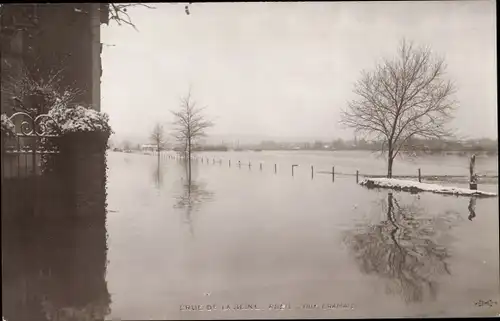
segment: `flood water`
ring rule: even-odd
[[[339,153],[335,156],[315,153],[216,153],[199,155],[209,159],[193,161],[191,180],[182,161],[154,156],[108,152],[107,221],[65,224],[56,222],[49,228],[10,228],[2,232],[3,296],[3,314],[7,320],[52,320],[57,313],[70,314],[105,319],[285,318],[295,317],[318,318],[441,316],[492,316],[500,314],[499,271],[499,223],[498,198],[474,199],[426,193],[415,195],[385,190],[369,190],[357,185],[353,176],[337,175],[333,183],[331,175],[315,173],[335,166],[338,172],[384,172],[384,160],[375,160],[365,154]],[[435,159],[429,158],[396,164],[395,173],[412,174],[415,168],[422,168],[423,174],[468,174],[468,158]],[[478,171],[497,172],[496,158],[477,160]],[[480,185],[480,189],[498,191],[497,185]],[[291,164],[300,164],[291,177]],[[313,163],[316,169],[312,178],[310,167]],[[274,173],[273,163],[279,163]]]

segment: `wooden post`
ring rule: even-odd
[[[293,165],[292,166],[292,176],[294,176],[294,167],[297,166],[299,166],[295,164]]]
[[[241,161],[238,161],[238,166],[241,167]]]
[[[249,160],[249,164],[248,165],[250,170],[251,166],[251,162]]]
[[[262,163],[260,163],[260,170],[262,170]]]
[[[228,160],[228,164],[230,168],[231,166],[231,160]]]
[[[314,172],[313,165],[311,165],[311,178],[312,180],[314,176]]]
[[[418,180],[420,184],[421,182],[421,170],[419,167],[418,172]]]
[[[470,174],[470,178],[469,189],[473,190],[477,190],[477,176],[475,173],[475,155],[474,153],[471,157],[469,166]]]
[[[332,182],[334,182],[334,178],[335,172],[334,170],[335,168],[333,165],[332,170]]]
[[[356,183],[360,182],[359,181],[359,172],[360,171],[356,170]]]
[[[215,158],[213,158],[213,164],[215,164]]]
[[[203,158],[202,156],[201,161],[203,164]]]
[[[274,164],[275,175],[277,172],[277,164]]]

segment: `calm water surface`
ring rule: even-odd
[[[193,162],[191,181],[182,162],[165,158],[158,163],[157,157],[135,154],[109,153],[108,200],[106,223],[71,227],[72,236],[67,236],[56,227],[24,238],[11,231],[8,246],[3,238],[4,293],[18,291],[4,305],[4,311],[29,306],[32,311],[39,310],[40,318],[64,307],[73,307],[73,313],[104,315],[108,318],[135,319],[251,318],[322,317],[458,316],[497,315],[500,311],[498,199],[477,199],[429,194],[390,193],[386,191],[370,190],[356,185],[354,177],[338,175],[333,183],[330,175],[317,174],[311,179],[310,164],[319,170],[330,170],[333,162],[337,171],[348,172],[365,169],[384,172],[384,163],[362,154],[340,154],[332,161],[331,156],[311,154],[263,153],[203,154],[210,162]],[[415,163],[402,161],[395,171],[405,173],[419,167],[433,174],[467,174],[467,158],[458,158],[445,161],[419,160]],[[496,172],[496,159],[477,159],[478,171]],[[194,309],[216,306],[216,311],[184,311],[187,305]],[[283,310],[269,309],[270,304],[284,304]],[[290,164],[300,164],[292,178]],[[238,157],[242,163],[252,161],[252,166],[237,166]],[[278,173],[274,174],[273,162],[279,162]],[[218,164],[211,161],[218,156],[224,159]],[[29,285],[37,295],[29,297]],[[263,159],[263,171],[257,165]],[[8,260],[26,268],[17,268]],[[497,191],[497,185],[490,186],[490,190]],[[489,300],[492,306],[480,304]]]

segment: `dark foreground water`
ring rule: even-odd
[[[296,171],[294,177],[284,168],[276,174],[271,167],[245,166],[194,162],[190,181],[182,162],[163,158],[158,166],[157,157],[134,154],[109,153],[108,201],[106,221],[55,223],[50,226],[13,227],[2,224],[3,314],[7,320],[56,320],[56,315],[73,315],[73,320],[113,319],[274,318],[303,317],[310,318],[416,316],[494,316],[500,314],[498,199],[476,199],[428,194],[391,193],[357,186],[353,177],[338,175],[333,183],[330,176],[317,174],[312,180],[309,170]]]

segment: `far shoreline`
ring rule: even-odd
[[[334,149],[336,150],[328,149],[256,149],[250,148],[248,149],[239,149],[217,150],[213,149],[209,150],[197,150],[198,153],[203,152],[268,152],[272,151],[273,152],[278,151],[297,152],[358,152],[364,151],[365,152],[379,153],[381,151],[366,149]],[[426,152],[422,152],[416,151],[417,156],[440,155],[446,156],[447,155],[452,155],[465,156],[474,154],[477,155],[498,156],[498,151],[492,151],[474,150],[468,151],[446,150],[442,151]]]

